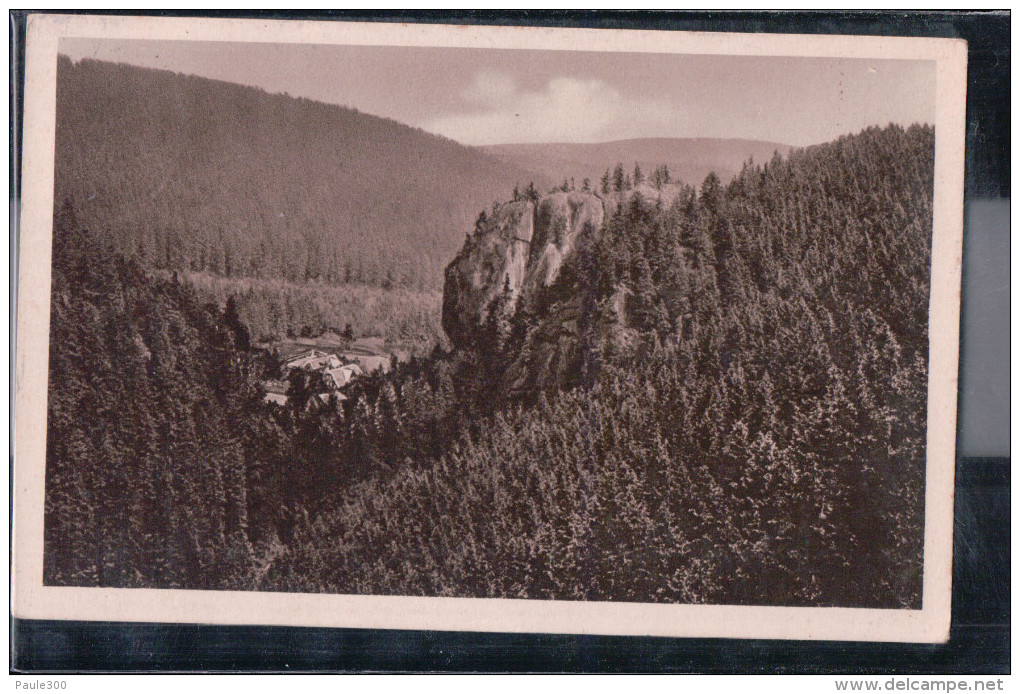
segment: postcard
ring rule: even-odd
[[[703,637],[940,642],[949,634],[964,163],[966,43],[947,39],[235,19],[32,15],[27,32],[17,309],[12,610],[20,618]]]

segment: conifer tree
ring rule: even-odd
[[[625,177],[624,170],[621,163],[617,163],[617,164],[613,171],[613,189],[617,192],[622,192],[625,188]]]

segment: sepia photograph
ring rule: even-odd
[[[964,44],[939,39],[761,36],[316,22],[35,16],[29,27],[19,332],[14,613],[56,618],[686,635],[937,641],[948,636],[962,203]]]

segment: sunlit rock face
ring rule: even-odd
[[[534,230],[527,274],[527,285],[529,289],[551,286],[558,276],[563,262],[575,249],[577,240],[587,226],[592,231],[597,230],[603,222],[604,214],[602,201],[593,194],[574,192],[558,192],[546,196],[539,201],[535,215]]]
[[[523,335],[503,354],[506,366],[499,385],[504,392],[511,393],[573,385],[585,377],[587,356],[608,340],[612,344],[625,336],[626,322],[622,293],[600,303],[571,281],[551,291],[566,265],[585,243],[591,243],[604,221],[604,200],[592,193],[571,191],[550,193],[535,202],[517,201],[497,206],[480,221],[458,255],[446,269],[443,309],[443,326],[455,348],[484,352],[493,349],[492,326],[501,321],[508,326],[518,310],[527,310],[528,322]]]
[[[476,226],[474,233],[468,236],[461,251],[445,270],[445,277],[442,322],[444,329],[454,346],[461,348],[469,348],[475,345],[497,297],[505,293],[508,299],[502,303],[502,311],[512,314],[526,280],[535,216],[535,204],[524,201],[517,201],[501,205]]]
[[[554,283],[564,262],[574,251],[579,237],[587,227],[592,233],[601,226],[604,215],[602,201],[593,194],[578,192],[555,192],[540,198],[537,203],[518,201],[502,204],[486,216],[467,239],[461,251],[446,269],[443,308],[443,327],[454,346],[468,348],[476,344],[480,331],[489,319],[492,310],[499,310],[507,317],[512,316],[522,296],[526,298]]]

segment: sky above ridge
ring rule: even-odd
[[[935,65],[934,61],[685,55],[640,53],[327,45],[63,38],[58,51],[74,60],[92,58],[180,72],[260,87],[268,91],[353,107],[363,112],[390,118],[471,145],[535,142],[596,142],[645,137],[694,137],[745,138],[801,146],[825,142],[872,125],[935,123]]]

